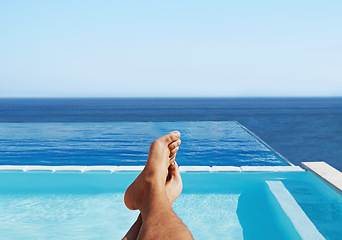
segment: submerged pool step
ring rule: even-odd
[[[26,165],[0,165],[0,171],[6,171],[11,170],[28,172],[26,171],[50,171],[54,172],[59,171],[78,171],[82,172],[97,171],[117,172],[124,171],[142,171],[145,166],[48,166]],[[301,167],[297,166],[244,166],[240,167],[232,166],[180,166],[180,171],[183,172],[299,172],[304,171]]]
[[[298,204],[291,194],[286,188],[281,181],[266,181],[267,184],[270,190],[277,200],[284,212],[288,216],[296,230],[300,236],[304,240],[321,240],[325,239]]]

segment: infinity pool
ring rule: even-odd
[[[196,239],[309,239],[342,239],[342,195],[313,174],[291,164],[260,139],[237,122],[169,122],[127,123],[0,123],[0,239],[121,239],[137,217],[138,212],[128,210],[123,203],[124,191],[139,173],[147,158],[149,144],[156,138],[176,129],[182,132],[182,144],[176,159],[181,167],[184,190],[173,206],[175,211],[190,229]]]
[[[342,235],[342,196],[309,172],[235,172],[183,172],[184,191],[174,204],[174,209],[189,228],[196,239],[339,239]],[[134,222],[138,212],[126,209],[123,202],[124,191],[139,172],[121,172],[109,173],[97,171],[82,173],[71,171],[62,171],[53,173],[45,171],[31,171],[27,172],[13,171],[0,171],[0,231],[2,239],[120,239]]]
[[[289,165],[285,160],[262,141],[238,123],[232,121],[228,122],[112,122],[90,123],[0,123],[0,164],[5,165],[134,165],[145,165],[148,154],[149,146],[155,139],[166,134],[171,131],[178,130],[182,133],[182,144],[176,160],[182,165],[229,166],[284,166]]]

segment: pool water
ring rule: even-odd
[[[196,239],[331,239],[342,239],[342,195],[314,175],[309,172],[282,172],[286,169],[297,171],[299,167],[292,167],[290,163],[255,135],[236,122],[102,122],[98,123],[0,123],[0,165],[17,165],[0,167],[0,239],[120,239],[135,221],[139,212],[127,210],[123,201],[124,192],[140,171],[125,171],[125,166],[140,166],[145,164],[148,153],[148,147],[154,139],[176,129],[182,133],[182,144],[176,159],[185,171],[190,171],[192,166],[220,166],[197,168],[196,172],[182,172],[184,187],[183,192],[173,205],[175,211],[189,228]],[[82,172],[82,168],[71,166],[75,171],[66,171],[57,167],[51,167],[52,172],[22,165],[64,166],[69,165],[98,166],[109,165],[113,171],[93,171],[99,167]],[[224,169],[237,172],[219,172]],[[24,171],[12,170],[16,168]]]
[[[200,165],[211,166],[284,166],[289,165],[282,157],[274,152],[263,142],[243,127],[239,123],[232,121],[228,122],[111,122],[89,123],[0,123],[0,164],[5,165],[126,165],[145,165],[150,144],[157,138],[164,135],[173,130],[179,130],[182,134],[182,144],[176,159],[184,166]]]
[[[312,239],[339,239],[342,235],[342,196],[309,172],[261,172],[249,173],[241,172],[237,173],[227,172],[183,172],[182,176],[184,184],[183,192],[173,205],[175,211],[189,228],[196,239],[304,239],[308,236]],[[124,206],[123,199],[124,192],[127,187],[137,176],[139,172],[121,172],[107,173],[98,171],[82,173],[70,171],[55,172],[35,171],[24,172],[16,171],[0,171],[0,226],[1,238],[6,239],[121,239],[136,219],[138,212],[129,210]],[[285,190],[290,196],[285,202],[290,203],[289,207],[283,206],[284,202],[281,195]],[[296,206],[302,208],[303,214],[298,213]],[[310,233],[305,233],[306,229],[311,229]],[[300,224],[296,223],[300,219]]]

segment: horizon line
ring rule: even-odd
[[[79,97],[81,96],[73,97],[43,97],[45,96],[39,97],[1,97],[0,95],[0,99],[226,99],[231,98],[229,99],[246,98],[342,98],[342,96],[240,96],[219,96],[215,97],[209,96],[203,96],[193,97],[195,96],[187,97],[183,96],[177,97],[142,97],[144,96],[134,97],[130,96],[124,97],[107,97],[109,96],[101,97]]]

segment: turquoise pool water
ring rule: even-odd
[[[237,173],[221,172],[217,173],[209,172],[184,172],[182,176],[184,183],[184,191],[174,204],[174,210],[187,225],[196,239],[300,239],[308,234],[315,239],[340,239],[342,235],[342,196],[309,172],[273,172]],[[58,172],[32,171],[27,172],[13,171],[0,171],[0,231],[2,239],[120,239],[134,222],[138,212],[126,209],[123,202],[124,191],[139,172],[122,172],[108,173],[95,171],[84,173],[65,171]],[[303,213],[297,210],[299,206]],[[309,233],[304,231],[311,229]]]
[[[183,166],[259,166],[258,170],[267,169],[275,172],[251,172],[245,167],[233,168],[243,172],[183,172],[184,191],[174,204],[174,209],[189,228],[196,239],[342,239],[342,204],[341,195],[309,172],[281,172],[281,166],[289,167],[289,163],[266,144],[236,122],[103,122],[99,123],[0,123],[0,165],[42,165],[48,166],[77,165],[90,166],[94,165],[129,166],[144,165],[147,158],[149,144],[156,138],[176,128],[182,132],[182,145],[176,160]],[[119,171],[85,171],[35,171],[24,166],[16,166],[29,172],[9,170],[2,166],[0,170],[0,239],[120,239],[136,219],[138,212],[126,209],[123,202],[124,191],[135,178],[139,172]],[[216,170],[205,167],[201,169]]]

